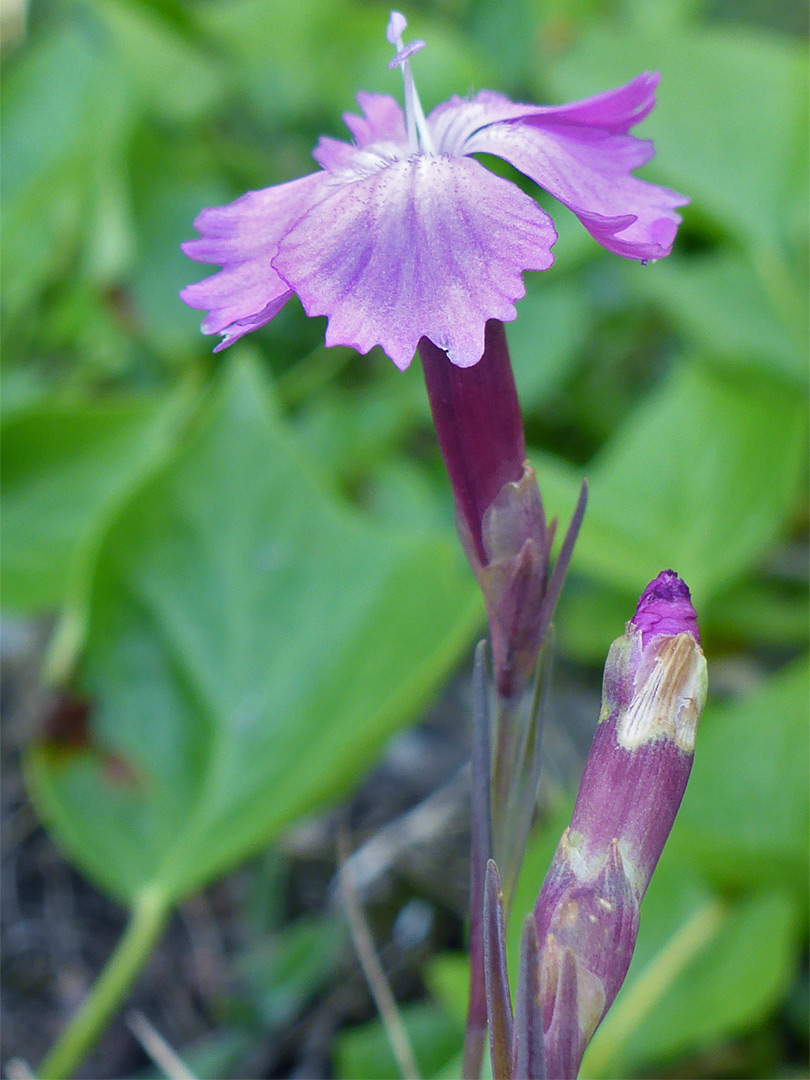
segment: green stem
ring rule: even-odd
[[[170,906],[165,896],[156,890],[150,889],[140,895],[134,906],[129,923],[115,950],[82,1006],[70,1022],[37,1071],[38,1080],[63,1080],[72,1075],[100,1036],[113,1013],[119,1008],[127,992],[151,953],[167,921]]]

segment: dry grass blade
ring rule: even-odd
[[[127,1025],[144,1050],[156,1066],[162,1070],[168,1080],[195,1080],[194,1076],[173,1049],[153,1026],[143,1013],[136,1011],[131,1011],[127,1017]]]
[[[346,826],[342,824],[338,832],[338,853],[340,882],[352,939],[372,995],[385,1027],[391,1047],[404,1080],[419,1080],[419,1073],[410,1043],[389,984],[382,967],[348,867],[349,847]]]

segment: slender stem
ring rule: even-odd
[[[484,932],[483,928],[486,867],[492,856],[491,791],[491,757],[490,738],[491,718],[486,657],[486,644],[482,640],[476,649],[473,679],[473,727],[471,777],[471,888],[470,925],[470,988],[463,1057],[463,1077],[467,1080],[478,1080],[481,1072],[487,1029],[486,979],[484,965]]]
[[[161,892],[151,889],[142,893],[134,905],[129,923],[115,950],[83,1004],[39,1067],[37,1074],[40,1080],[62,1080],[72,1075],[100,1036],[110,1018],[119,1007],[132,984],[151,953],[163,930],[169,914],[169,902]]]

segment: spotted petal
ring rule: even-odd
[[[522,270],[544,270],[551,265],[556,232],[548,215],[516,186],[492,174],[472,159],[422,155],[396,162],[351,183],[336,187],[334,193],[311,209],[281,241],[273,265],[300,298],[308,314],[329,316],[326,345],[349,345],[364,353],[378,343],[401,369],[408,367],[420,338],[426,336],[462,368],[477,363],[483,352],[485,322],[491,318],[509,322],[516,317],[514,301],[524,295]]]

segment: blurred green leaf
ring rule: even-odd
[[[807,730],[808,668],[800,662],[785,668],[750,694],[732,703],[710,706],[702,722],[693,771],[671,842],[682,854],[700,862],[706,873],[719,882],[737,887],[742,884],[767,886],[784,880],[805,891],[810,848],[807,777],[810,770]]]
[[[447,1016],[433,1004],[415,1004],[402,1007],[400,1013],[422,1076],[434,1076],[457,1054],[463,1038],[463,1024]],[[385,1028],[380,1020],[376,1020],[348,1030],[338,1036],[335,1055],[337,1075],[348,1080],[398,1080],[401,1073],[391,1050]]]
[[[180,122],[196,119],[209,112],[223,97],[227,87],[225,67],[218,58],[194,44],[149,6],[124,0],[83,0],[109,36],[109,43],[116,52],[120,67],[129,74],[146,104],[170,120]]]
[[[806,342],[798,341],[775,307],[750,261],[743,256],[724,251],[719,255],[685,258],[676,256],[662,262],[649,272],[634,275],[634,283],[641,293],[660,305],[706,355],[725,365],[756,369],[763,373],[782,378],[804,390],[807,384]]]
[[[7,204],[20,196],[21,192],[44,174],[63,167],[66,160],[87,149],[88,118],[92,110],[100,62],[100,49],[75,21],[63,18],[15,56],[5,73],[2,115],[2,182],[4,199]]]
[[[272,937],[266,944],[243,955],[237,962],[238,973],[250,984],[250,999],[260,1012],[260,1028],[266,1033],[277,1030],[290,1021],[333,974],[340,955],[346,947],[345,926],[335,918],[298,918]]]
[[[743,580],[717,598],[711,605],[708,624],[711,633],[717,633],[730,642],[760,642],[783,647],[806,648],[810,628],[803,587],[797,582],[791,589],[774,580],[756,580],[751,581]]]
[[[109,78],[113,73],[97,40],[80,21],[62,17],[16,58],[3,82],[2,169],[4,239],[16,256],[7,262],[4,285],[4,303],[7,316],[19,317],[27,304],[32,304],[49,279],[71,277],[83,226],[104,216],[113,229],[102,259],[97,232],[89,245],[91,269],[107,269],[126,256],[120,245],[126,242],[120,204],[116,205],[114,168],[111,164],[117,156],[129,126],[129,103],[126,80]],[[23,323],[22,332],[29,333],[31,328]],[[86,230],[90,239],[95,226]]]
[[[170,139],[153,132],[142,131],[136,140],[132,178],[132,217],[138,244],[138,256],[127,278],[139,330],[152,346],[175,368],[189,358],[212,349],[215,341],[202,335],[199,328],[202,314],[184,304],[178,295],[180,288],[213,272],[188,259],[180,249],[181,242],[194,236],[193,221],[202,208],[228,202],[234,196],[217,170],[215,159],[207,148],[193,140],[176,136]]]
[[[124,401],[97,406],[47,403],[17,413],[2,425],[3,483],[3,531],[2,598],[4,608],[21,612],[35,612],[57,607],[64,599],[77,552],[92,538],[115,507],[165,454],[172,443],[178,419],[177,400]]]
[[[469,955],[463,952],[439,954],[431,960],[426,972],[426,979],[430,992],[450,1016],[463,1028],[466,1020],[470,978]]]
[[[422,422],[429,424],[429,410],[424,384],[418,364],[403,375],[395,371],[386,357],[380,354],[375,357],[377,367],[372,378],[362,386],[361,393],[356,387],[344,388],[337,386],[326,387],[295,420],[296,431],[314,459],[323,462],[332,474],[349,482],[355,482],[365,467],[377,467],[396,451],[416,424]]]
[[[793,974],[795,949],[798,944],[798,911],[790,896],[773,891],[755,894],[729,906],[710,896],[700,899],[700,890],[680,866],[671,865],[667,870],[658,869],[642,906],[639,941],[625,984],[586,1053],[581,1072],[582,1078],[594,1079],[648,1074],[649,1067],[741,1033],[768,1014],[783,996]]]
[[[302,0],[293,6],[267,3],[263,0],[215,0],[201,11],[201,19],[211,35],[223,44],[257,115],[267,122],[289,121],[309,116],[331,117],[328,134],[343,138],[338,114],[347,108],[354,108],[354,94],[361,90],[401,95],[401,76],[386,69],[393,53],[384,35],[389,14],[385,8],[338,0],[326,4],[318,0]],[[416,62],[420,94],[426,108],[481,82],[487,86],[488,61],[451,24],[415,11],[409,25],[409,34],[429,40],[431,63]]]
[[[497,4],[492,4],[485,0],[471,0],[467,5],[467,18],[471,36],[497,67],[498,84],[503,93],[510,94],[522,86],[531,76],[536,60],[536,35],[531,32],[535,6],[532,0],[502,0]],[[477,89],[484,88],[478,84]]]
[[[803,474],[806,418],[804,401],[778,384],[712,370],[696,363],[683,363],[642,403],[585,472],[589,476],[590,502],[572,563],[576,570],[637,597],[643,585],[664,568],[673,567],[687,582],[701,605],[705,598],[721,589],[775,538],[797,496]],[[541,489],[550,511],[566,519],[574,506],[580,475],[557,459],[535,457]]]
[[[392,455],[381,462],[370,474],[363,498],[363,506],[379,520],[387,525],[410,529],[417,527],[439,532],[444,531],[451,538],[454,534],[452,499],[444,486],[431,482],[431,478],[424,468],[404,457]]]
[[[519,304],[517,320],[507,324],[507,337],[521,403],[524,411],[531,411],[552,391],[557,389],[581,356],[581,352],[591,328],[592,315],[579,284],[569,277],[549,282],[540,275],[526,275],[527,294]]]
[[[598,669],[603,666],[610,643],[623,632],[625,623],[633,610],[638,598],[633,596],[630,589],[612,588],[594,580],[574,574],[569,577],[555,615],[556,632],[560,650],[563,655],[594,666]]]
[[[164,472],[141,490],[111,526],[101,552],[94,582],[82,688],[94,703],[91,746],[67,756],[42,743],[31,752],[29,773],[35,801],[59,840],[87,873],[118,897],[130,900],[149,887],[173,899],[199,886],[271,837],[295,817],[343,791],[369,766],[378,748],[396,727],[414,716],[466,646],[479,617],[479,603],[454,545],[431,536],[380,532],[333,504],[313,480],[309,463],[291,443],[267,401],[266,388],[254,368],[235,361],[195,437]]]

